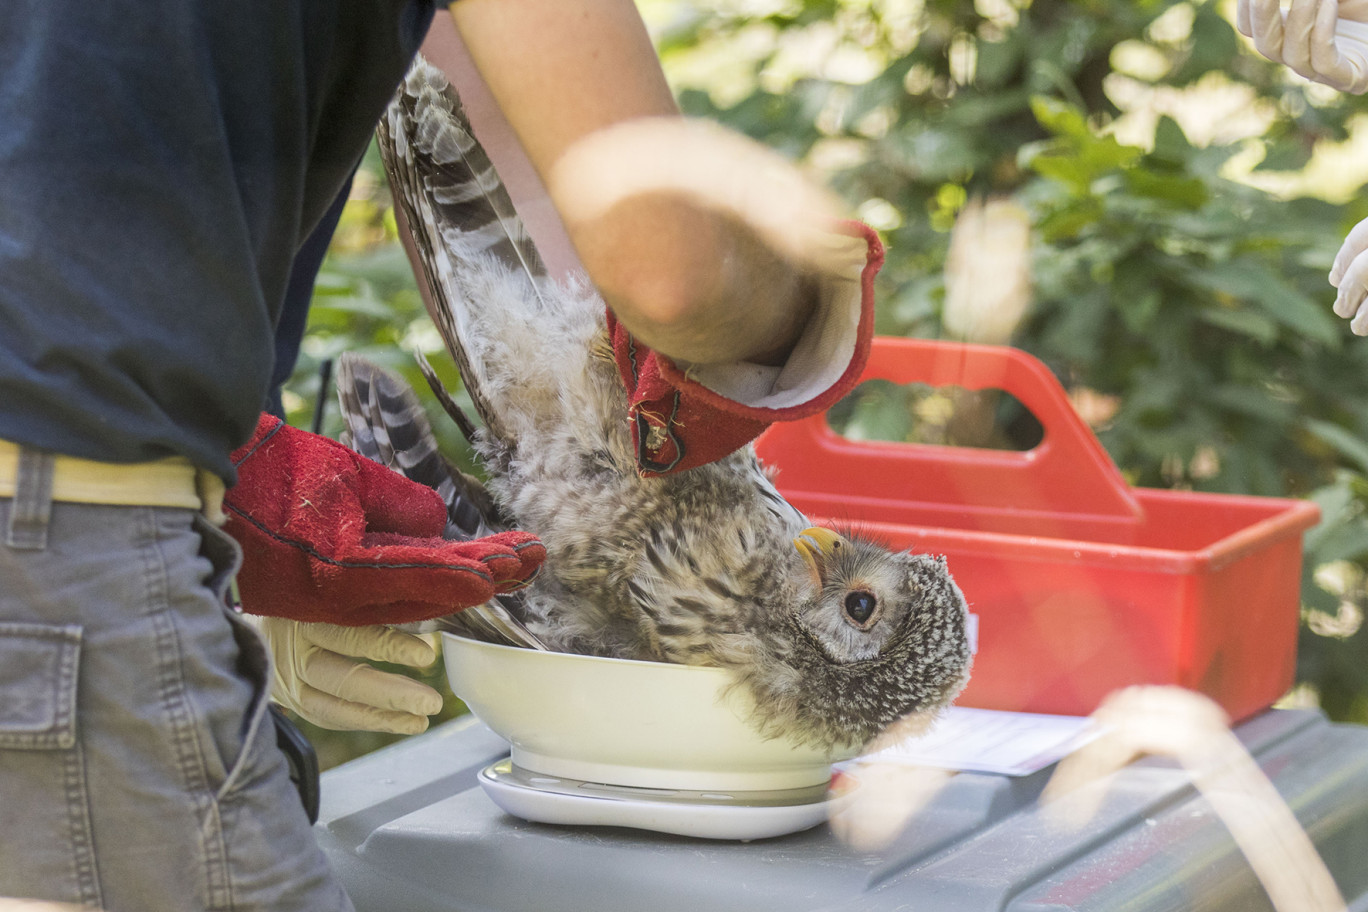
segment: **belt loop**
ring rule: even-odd
[[[220,528],[226,524],[227,517],[223,510],[225,487],[223,480],[215,474],[204,469],[196,469],[195,478],[195,488],[201,502],[201,514],[214,526]]]
[[[42,550],[46,548],[48,528],[51,512],[55,454],[26,446],[20,448],[18,456],[15,489],[5,536],[5,544],[13,550]]]

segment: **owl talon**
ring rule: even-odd
[[[612,341],[606,331],[597,335],[591,345],[590,349],[592,357],[614,364],[616,363]]]

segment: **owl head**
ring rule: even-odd
[[[971,660],[966,599],[950,575],[944,558],[892,550],[860,535],[816,527],[805,530],[796,540],[793,573],[801,579],[786,606],[775,606],[774,623],[756,640],[761,653],[753,662],[746,683],[757,700],[757,721],[763,729],[786,733],[808,742],[832,746],[865,744],[887,726],[907,716],[921,714],[929,718],[951,702],[967,682]]]

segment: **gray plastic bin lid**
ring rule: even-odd
[[[709,841],[612,827],[569,827],[529,823],[499,811],[475,781],[480,770],[507,754],[506,743],[468,716],[326,772],[316,836],[360,912],[435,912],[441,910],[584,912],[769,912],[894,912],[1060,912],[1064,910],[1233,910],[1257,912],[1273,908],[1222,823],[1176,764],[1155,758],[1140,759],[1116,775],[1100,813],[1082,829],[1063,830],[1042,814],[1037,798],[1054,768],[1021,778],[960,773],[889,847],[873,853],[847,847],[825,825],[794,835],[745,843]],[[1331,724],[1315,711],[1270,711],[1242,725],[1236,732],[1295,813],[1326,862],[1352,910],[1368,910],[1368,728]]]

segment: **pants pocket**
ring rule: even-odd
[[[224,779],[215,796],[221,800],[255,776],[262,763],[274,763],[274,726],[268,714],[269,692],[269,662],[264,645],[256,631],[238,616],[229,611],[228,616],[239,651],[238,672],[254,684],[254,692],[245,723],[240,747],[235,757],[225,757],[229,765]]]
[[[98,905],[101,899],[95,862],[84,766],[78,741],[76,704],[81,648],[82,627],[0,621],[0,895],[42,896],[64,901]]]
[[[76,702],[81,627],[0,622],[0,748],[43,750],[74,748],[76,742]]]

